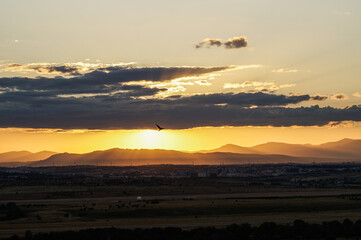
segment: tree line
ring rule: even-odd
[[[141,229],[133,229],[105,228],[91,229],[76,231],[53,232],[47,233],[38,233],[34,234],[30,231],[26,232],[25,236],[21,237],[15,235],[5,240],[72,240],[167,240],[237,240],[274,240],[287,239],[291,240],[314,239],[320,240],[353,239],[361,239],[361,220],[353,222],[347,219],[342,222],[337,221],[323,222],[322,224],[308,223],[301,220],[296,220],[291,224],[279,224],[272,222],[266,222],[260,225],[243,224],[239,225],[234,224],[224,228],[205,227],[188,230],[173,227],[163,228]]]

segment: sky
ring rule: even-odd
[[[19,150],[39,151],[43,150],[81,152],[113,148],[159,148],[191,151],[214,148],[227,143],[249,146],[271,141],[316,144],[348,138],[360,139],[361,135],[361,44],[361,2],[357,0],[273,0],[208,1],[204,0],[165,1],[65,0],[1,0],[0,5],[0,131],[0,152]],[[155,122],[167,129],[156,132]]]

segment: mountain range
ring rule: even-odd
[[[255,147],[241,147],[236,145],[228,144],[216,149],[201,152],[228,152],[244,154],[277,154],[293,156],[304,157],[311,157],[334,158],[359,158],[361,155],[361,140],[344,139],[336,142],[331,142],[318,145],[304,144],[291,144],[275,142],[271,142],[254,146]]]
[[[10,152],[0,153],[0,163],[9,162],[22,162],[37,161],[42,160],[48,158],[53,155],[57,153],[55,152],[47,151],[43,151],[34,153],[27,151],[12,151]]]
[[[6,167],[27,166],[35,167],[48,166],[90,165],[126,166],[133,165],[180,164],[212,165],[227,164],[288,163],[311,163],[342,162],[361,161],[361,140],[344,139],[342,140],[318,145],[302,144],[292,144],[271,142],[250,147],[243,147],[231,144],[228,144],[212,150],[207,150],[196,152],[184,152],[171,150],[129,149],[121,149],[117,148],[101,151],[96,151],[84,154],[64,153],[57,153],[46,151],[35,153],[31,153],[26,151],[10,152],[0,154],[0,166]]]

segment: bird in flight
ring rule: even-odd
[[[157,126],[159,132],[160,131],[164,129],[165,128],[160,127],[158,124],[154,124]]]

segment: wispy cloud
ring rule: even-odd
[[[271,86],[276,84],[273,82],[266,82],[250,81],[246,81],[242,83],[225,83],[224,86],[225,89],[234,89],[241,88],[252,87],[267,86]]]
[[[198,85],[204,86],[208,86],[213,85],[211,83],[206,80],[199,80],[194,82]]]
[[[331,99],[336,100],[344,100],[348,99],[348,96],[343,93],[337,93],[339,94],[335,94],[331,96]]]
[[[246,81],[242,83],[225,83],[224,85],[224,89],[234,89],[243,88],[241,89],[248,88],[254,88],[252,89],[256,91],[260,91],[267,92],[265,91],[272,92],[278,90],[282,88],[286,88],[293,87],[296,85],[294,84],[286,84],[278,85],[273,82],[268,82],[250,81]]]
[[[271,71],[274,73],[294,73],[298,72],[298,69],[290,69],[278,68],[280,69],[275,69]]]
[[[352,94],[353,96],[361,98],[361,93],[357,92]]]
[[[57,63],[36,63],[22,64],[14,63],[4,64],[0,65],[0,72],[25,73],[34,72],[38,74],[55,75],[78,75],[90,72],[96,70],[100,70],[112,67],[130,67],[136,64],[132,62],[130,63],[115,63],[111,64],[93,63],[89,63],[77,62],[75,63],[65,63],[61,64]]]

